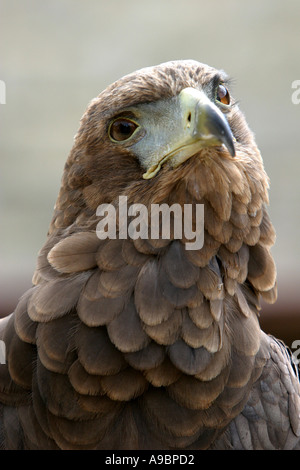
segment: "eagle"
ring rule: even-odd
[[[259,322],[261,299],[273,304],[277,295],[276,268],[270,250],[275,240],[275,232],[267,212],[269,182],[258,147],[236,100],[231,96],[230,81],[224,72],[193,60],[176,60],[139,70],[116,81],[91,101],[83,116],[63,173],[61,186],[45,243],[39,252],[31,288],[21,297],[14,312],[0,321],[1,343],[5,348],[5,363],[0,365],[0,445],[2,449],[102,449],[107,450],[140,449],[176,450],[300,449],[300,387],[298,373],[291,354],[284,343],[262,331]],[[151,210],[157,208],[156,226],[153,232]],[[178,236],[179,221],[184,229]]]

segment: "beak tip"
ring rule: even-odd
[[[232,158],[233,156],[233,159],[236,155],[234,144],[232,143],[233,144],[227,147],[229,152]]]
[[[234,158],[236,154],[235,150],[234,141],[232,137],[229,133],[223,134],[221,140],[223,144],[226,148],[230,155]]]

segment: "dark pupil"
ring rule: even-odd
[[[133,129],[131,128],[133,127],[132,124],[125,121],[124,121],[117,123],[117,132],[125,136],[129,136],[132,132]]]

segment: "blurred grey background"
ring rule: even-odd
[[[263,306],[262,321],[264,329],[285,339],[288,343],[300,337],[300,284],[299,245],[300,225],[299,214],[300,192],[299,178],[300,170],[300,105],[292,104],[292,82],[300,78],[300,0],[251,0],[228,0],[224,2],[213,0],[126,0],[0,0],[0,79],[6,83],[6,104],[0,104],[0,139],[1,157],[0,202],[1,218],[0,237],[1,315],[9,313],[24,290],[30,286],[37,253],[44,242],[60,183],[63,167],[79,125],[79,121],[89,101],[98,94],[111,82],[136,69],[174,59],[194,59],[224,70],[233,78],[232,93],[237,97],[260,147],[271,182],[270,197],[270,213],[277,232],[277,240],[273,253],[278,267],[279,299],[273,307]]]

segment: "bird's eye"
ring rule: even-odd
[[[138,125],[134,122],[128,119],[122,118],[118,118],[112,122],[109,128],[109,135],[112,141],[124,141],[130,138],[138,127]]]
[[[230,103],[230,97],[228,89],[222,84],[219,84],[218,89],[217,87],[216,99],[220,102],[225,105],[229,105]]]

